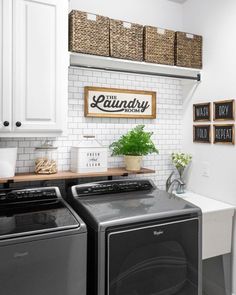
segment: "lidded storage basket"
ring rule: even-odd
[[[142,25],[110,19],[110,55],[111,57],[141,61],[143,60],[143,27]]]
[[[175,62],[177,66],[194,68],[198,68],[201,69],[202,67],[202,36],[190,34],[182,32],[176,32],[176,39],[175,58]]]
[[[84,53],[88,54],[105,56],[109,56],[109,18],[102,16],[74,10],[73,9],[69,15],[69,50],[73,52]]]
[[[102,146],[95,138],[95,136],[84,136],[84,138],[77,147],[72,147],[71,152],[71,171],[77,173],[101,172],[106,172],[107,170],[108,151],[107,148]]]
[[[144,60],[147,62],[162,64],[170,65],[174,65],[174,56],[175,36],[175,32],[171,30],[162,29],[150,26],[145,26],[144,29]]]

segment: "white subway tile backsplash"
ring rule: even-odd
[[[181,80],[175,79],[169,79],[157,77],[96,70],[90,70],[71,67],[69,70],[68,103],[68,126],[67,135],[57,138],[50,138],[58,148],[58,165],[60,170],[70,170],[70,148],[74,145],[78,145],[84,134],[94,134],[99,142],[107,147],[115,140],[138,124],[146,124],[146,130],[153,132],[153,140],[160,151],[159,155],[151,155],[144,157],[144,161],[143,166],[156,170],[156,173],[152,175],[141,175],[135,177],[153,179],[159,187],[164,188],[165,182],[170,173],[173,168],[170,162],[170,154],[174,151],[178,151],[182,149],[182,117],[183,111],[182,88]],[[118,88],[137,89],[157,92],[157,119],[153,120],[118,118],[84,118],[84,86],[92,86]],[[45,138],[0,138],[0,147],[18,147],[17,172],[27,172],[34,171],[35,147],[40,146],[45,140]],[[109,156],[108,163],[109,167],[118,167],[124,165],[123,157],[113,157]]]

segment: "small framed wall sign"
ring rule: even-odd
[[[91,87],[85,87],[85,117],[104,117],[127,118],[133,118],[152,119],[156,118],[156,92],[146,91],[142,91],[122,89],[109,88]]]
[[[226,101],[222,101],[214,102],[213,109],[214,117],[214,121],[224,121],[235,120],[235,100],[224,100]]]
[[[213,125],[213,140],[215,144],[230,144],[234,145],[235,143],[235,128],[234,124],[226,124],[224,125]]]
[[[211,125],[194,125],[193,128],[193,142],[200,143],[211,143]]]
[[[211,104],[210,102],[208,103],[204,103],[194,104],[193,107],[193,118],[194,122],[200,122],[207,121],[211,121]]]

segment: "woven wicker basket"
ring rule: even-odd
[[[97,55],[105,56],[109,56],[109,18],[84,12],[72,10],[69,16],[69,51],[76,52]]]
[[[154,63],[170,65],[174,65],[174,54],[175,36],[175,31],[161,29],[154,27],[149,26],[145,26],[144,31],[144,59],[145,61]]]
[[[114,20],[110,19],[110,56],[117,58],[134,60],[139,61],[143,61],[143,26],[138,24],[123,22],[124,21]]]
[[[189,34],[188,33],[180,32],[176,32],[176,36],[175,57],[175,63],[177,66],[195,68],[202,68],[202,36]]]

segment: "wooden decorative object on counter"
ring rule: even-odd
[[[235,120],[235,100],[226,100],[224,101],[220,101],[214,102],[213,106],[214,120],[215,121],[226,121]]]
[[[38,174],[53,174],[57,173],[57,164],[55,160],[50,160],[47,158],[37,158],[35,162],[35,173]]]
[[[211,104],[210,102],[208,103],[204,103],[194,104],[193,107],[193,121],[196,122],[207,122],[211,121]]]
[[[77,52],[89,54],[105,56],[109,56],[109,18],[102,16],[88,13],[74,10],[69,14],[69,50],[73,52]]]
[[[226,124],[224,125],[213,125],[213,138],[214,144],[230,144],[234,145],[235,143],[235,128],[234,124]]]
[[[193,128],[193,142],[200,143],[211,143],[211,125],[194,125]]]
[[[132,90],[111,88],[89,87],[85,87],[85,117],[104,117],[127,118],[131,118],[152,119],[156,118],[156,92],[148,91]]]
[[[175,49],[175,63],[177,66],[202,69],[202,36],[190,34],[182,32],[176,32]]]
[[[168,30],[154,27],[150,26],[145,26],[144,29],[144,60],[147,62],[170,65],[174,65],[174,54],[175,36],[175,32],[171,30]]]
[[[88,173],[74,173],[69,171],[63,172],[58,172],[57,174],[45,175],[39,175],[32,173],[24,173],[18,174],[14,177],[10,178],[0,178],[0,184],[9,183],[28,182],[37,181],[58,180],[78,179],[82,178],[101,177],[102,177],[125,176],[139,174],[146,174],[155,173],[155,171],[150,169],[144,168],[143,168],[139,171],[138,172],[128,171],[124,168],[109,168],[106,172]]]
[[[110,19],[110,56],[123,59],[127,59],[139,61],[143,61],[143,26],[138,24],[131,23],[118,20]]]

